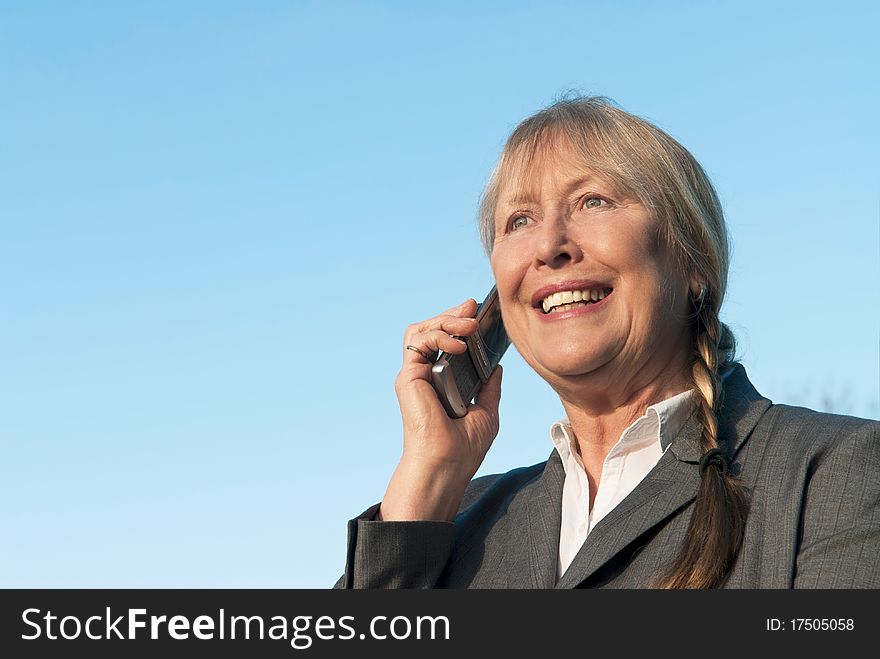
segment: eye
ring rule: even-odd
[[[529,216],[525,215],[518,215],[513,217],[510,224],[510,228],[514,231],[523,228],[533,221]]]
[[[597,208],[608,203],[605,199],[595,195],[589,195],[583,199],[582,208],[586,209]]]

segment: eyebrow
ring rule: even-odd
[[[599,183],[605,186],[609,186],[613,187],[608,181],[592,174],[587,174],[568,182],[563,189],[566,196],[572,193],[572,191],[584,186],[589,183]],[[535,197],[527,192],[520,190],[513,195],[500,200],[499,206],[509,207],[532,203],[536,201]]]

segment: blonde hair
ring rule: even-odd
[[[508,139],[481,198],[479,218],[481,238],[487,253],[491,255],[495,237],[495,210],[502,185],[525,186],[538,159],[553,158],[553,148],[561,142],[571,146],[586,168],[608,180],[614,186],[638,199],[661,223],[660,237],[670,249],[682,271],[706,287],[703,295],[694,301],[692,318],[692,381],[699,398],[698,413],[702,427],[701,446],[704,454],[718,447],[718,413],[722,391],[719,368],[734,359],[735,341],[728,327],[719,321],[719,311],[725,295],[729,263],[729,246],[723,213],[717,194],[702,167],[684,147],[656,126],[615,106],[611,101],[600,96],[562,99],[521,122]],[[722,586],[740,548],[749,502],[739,482],[728,473],[726,462],[715,457],[702,472],[701,482],[686,539],[667,575],[653,585],[670,588],[702,588]]]

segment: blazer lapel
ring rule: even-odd
[[[669,449],[663,456],[656,466],[634,490],[617,506],[602,519],[590,533],[568,569],[556,585],[557,588],[574,588],[590,577],[601,567],[618,553],[660,522],[679,511],[694,499],[699,485],[699,478],[697,466],[680,460]],[[699,427],[692,416],[675,441],[683,443],[695,442],[699,437]]]
[[[692,414],[669,448],[655,467],[638,486],[591,531],[569,568],[556,585],[557,588],[574,588],[581,584],[618,553],[665,519],[680,511],[694,499],[700,482],[698,464],[702,451],[699,443],[701,430],[696,414]],[[738,364],[724,374],[724,397],[719,419],[719,442],[732,460],[771,403],[760,395],[750,383],[742,366]]]
[[[749,436],[762,416],[772,404],[770,400],[762,396],[750,382],[743,366],[737,363],[731,370],[724,374],[724,381],[721,413],[719,415],[719,443],[725,448],[731,461],[735,464],[735,457],[739,449]]]
[[[527,522],[528,536],[522,544],[522,551],[528,553],[523,557],[528,568],[516,571],[523,576],[528,575],[528,581],[519,585],[528,588],[543,589],[552,588],[556,580],[561,522],[561,504],[564,475],[564,469],[558,454],[554,449],[540,478],[532,484],[533,491],[527,498]]]

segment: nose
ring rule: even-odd
[[[563,267],[573,262],[581,261],[583,254],[578,244],[572,238],[567,215],[558,212],[546,215],[539,230],[540,236],[535,248],[535,267],[548,267],[554,269]]]

